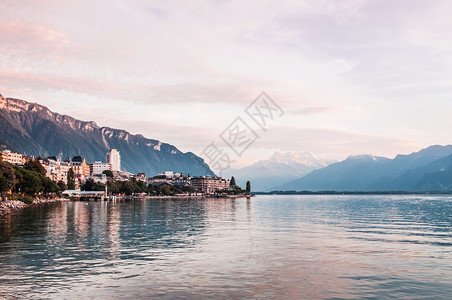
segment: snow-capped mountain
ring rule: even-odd
[[[350,156],[345,160],[314,171],[297,179],[280,186],[276,190],[345,191],[450,191],[452,187],[452,145],[443,146],[436,145],[408,155],[398,155],[393,159],[369,155],[362,155]]]
[[[238,185],[244,187],[247,180],[251,180],[252,190],[255,191],[269,191],[273,188],[292,180],[303,176],[314,170],[327,166],[335,161],[318,158],[309,153],[303,152],[276,152],[267,160],[261,160],[249,166],[239,169],[234,169],[226,170],[223,174],[224,177],[234,176]]]

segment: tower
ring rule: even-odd
[[[107,163],[110,163],[112,167],[112,171],[120,171],[121,169],[121,163],[120,154],[119,150],[115,149],[110,149],[106,156],[106,159]]]

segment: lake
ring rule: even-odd
[[[168,299],[180,298],[249,299],[275,298],[318,299],[386,298],[407,299],[452,299],[452,196],[396,196],[348,195],[304,196],[259,196],[249,199],[159,200],[141,200],[110,202],[67,202],[30,207],[10,215],[0,217],[0,298],[42,299],[83,298],[101,298],[128,299],[161,297]]]

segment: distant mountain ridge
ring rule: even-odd
[[[61,154],[65,157],[70,157],[81,154],[89,161],[105,161],[105,155],[110,148],[117,148],[121,154],[122,168],[132,173],[144,172],[150,175],[159,173],[166,170],[171,170],[198,175],[215,175],[209,167],[201,158],[190,152],[184,153],[178,150],[175,146],[152,139],[148,139],[141,135],[133,135],[124,130],[98,126],[95,122],[80,121],[69,116],[52,112],[48,108],[38,104],[12,98],[5,98],[0,95],[0,144],[14,148],[18,151],[30,155],[56,155]]]
[[[350,156],[345,160],[314,171],[302,177],[280,186],[275,190],[344,191],[452,191],[452,145],[444,146],[435,145],[408,155],[398,155],[392,159],[370,155]]]
[[[270,191],[276,186],[281,185],[289,181],[307,174],[312,171],[326,166],[335,161],[318,158],[311,154],[306,152],[276,152],[267,160],[261,160],[249,166],[239,169],[226,170],[224,175],[227,177],[234,176],[238,185],[244,187],[247,180],[251,180],[252,190],[255,191]]]

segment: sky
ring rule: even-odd
[[[399,153],[407,154],[434,144],[452,144],[450,120],[452,109],[452,1],[385,0],[225,1],[175,1],[115,0],[108,1],[1,0],[0,7],[0,93],[5,97],[12,97],[42,104],[54,111],[105,126],[122,129],[175,145],[182,151],[201,154],[212,141],[230,151],[219,135],[239,116],[260,137],[239,156],[231,152],[234,167],[240,167],[271,156],[275,151],[309,152],[324,158],[345,159],[348,155],[367,154],[392,157]],[[263,131],[243,111],[264,91],[284,112],[273,119]]]

